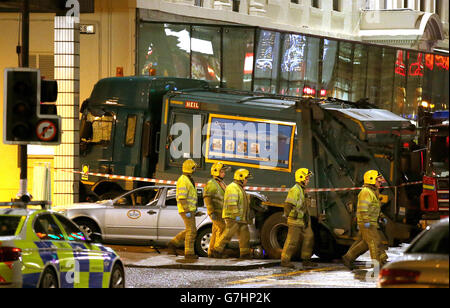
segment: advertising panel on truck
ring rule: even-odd
[[[223,161],[231,165],[288,172],[292,172],[292,157],[295,131],[296,127],[295,123],[245,117],[224,115],[222,114],[210,114],[208,123],[205,162],[212,163]]]

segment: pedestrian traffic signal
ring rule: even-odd
[[[41,103],[46,102],[54,102],[57,98],[57,85],[56,81],[42,81],[40,77],[40,71],[36,69],[24,68],[10,68],[5,70],[4,83],[4,122],[3,139],[5,144],[20,144],[55,145],[60,144],[61,129],[61,118],[53,112],[41,111]]]

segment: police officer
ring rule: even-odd
[[[190,260],[198,259],[198,257],[195,253],[194,245],[197,233],[195,218],[196,214],[198,217],[197,208],[197,190],[192,175],[196,171],[197,165],[192,159],[188,159],[183,163],[182,170],[183,173],[177,181],[176,192],[176,197],[178,210],[184,222],[186,229],[179,234],[168,243],[169,253],[177,255],[176,248],[185,244],[185,259]]]
[[[305,193],[304,191],[309,182],[312,172],[305,168],[296,170],[295,177],[296,184],[289,190],[288,195],[285,201],[285,216],[287,216],[288,230],[287,238],[284,245],[281,257],[281,266],[291,268],[295,268],[295,265],[290,262],[293,255],[298,248],[300,238],[303,238],[301,245],[301,257],[303,266],[308,266],[313,267],[318,265],[310,261],[312,254],[314,242],[314,237],[311,226],[311,223],[306,204]]]
[[[358,196],[357,213],[357,221],[359,232],[357,239],[343,257],[343,264],[350,269],[353,269],[353,263],[357,258],[368,250],[370,251],[371,259],[379,262],[380,268],[387,262],[387,256],[382,245],[382,241],[378,229],[378,223],[379,219],[384,217],[381,213],[381,203],[379,197],[379,189],[381,186],[383,179],[382,175],[377,170],[369,170],[364,175],[364,185]]]
[[[228,185],[225,191],[224,200],[223,212],[222,216],[225,220],[226,226],[224,231],[217,244],[212,252],[212,257],[217,258],[222,258],[225,247],[230,241],[234,234],[239,234],[240,259],[252,259],[250,247],[250,234],[248,225],[250,222],[250,205],[249,198],[244,188],[250,178],[252,178],[248,170],[244,169],[238,169],[234,175],[234,182]]]
[[[217,162],[212,165],[211,170],[212,179],[210,179],[206,185],[204,192],[204,202],[207,208],[207,212],[211,219],[213,223],[212,228],[212,233],[209,246],[208,253],[208,257],[212,257],[212,250],[214,250],[215,245],[218,240],[223,232],[225,228],[225,221],[222,217],[224,194],[226,189],[226,185],[223,180],[226,174],[226,171],[231,168],[226,166],[221,162]]]

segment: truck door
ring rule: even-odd
[[[202,166],[202,141],[203,143],[202,129],[204,122],[205,116],[201,114],[190,112],[176,111],[171,114],[171,120],[169,124],[168,139],[166,143],[167,148],[166,159],[166,164],[170,166],[180,167],[186,158],[192,158],[200,166]]]
[[[135,170],[139,168],[141,147],[140,148],[141,138],[135,133],[142,131],[142,115],[125,110],[121,110],[116,113],[114,136],[114,143],[110,165],[111,172],[114,174],[133,176],[139,175],[140,170]]]

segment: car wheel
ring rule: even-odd
[[[197,235],[195,243],[195,250],[197,255],[201,257],[208,257],[208,251],[211,238],[212,234],[212,228],[210,227],[206,227],[198,232]]]
[[[39,285],[39,288],[45,288],[43,289],[54,288],[58,288],[58,282],[55,271],[53,269],[49,268],[48,268],[43,272],[42,276],[41,281]]]
[[[125,278],[124,271],[123,267],[119,264],[115,264],[111,273],[110,284],[110,288],[125,288]]]
[[[95,222],[92,221],[88,219],[78,219],[80,220],[75,220],[75,222],[79,227],[84,234],[89,237],[94,233],[101,233],[100,229]]]

